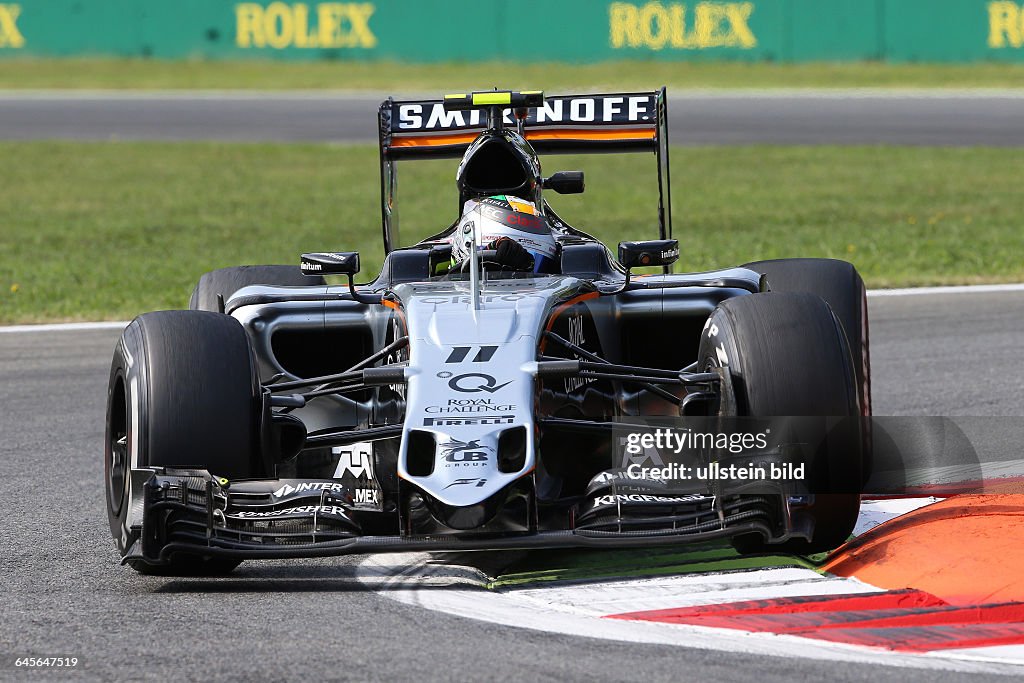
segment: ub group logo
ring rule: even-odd
[[[368,3],[320,3],[312,6],[304,3],[273,2],[265,6],[259,3],[240,3],[235,6],[236,32],[236,45],[241,48],[260,48],[269,47],[274,49],[297,48],[375,48],[378,41],[370,27],[370,19],[375,11],[375,5]]]
[[[0,4],[0,49],[5,48],[11,48],[16,49],[24,47],[25,43],[25,39],[20,30],[17,23],[21,13],[21,6],[17,4]]]
[[[720,47],[751,49],[757,45],[757,40],[749,25],[749,20],[754,8],[753,2],[699,2],[693,5],[674,3],[665,5],[659,2],[651,2],[641,5],[614,1],[609,7],[610,39],[612,48],[643,48],[658,50],[665,48],[682,49],[702,49]]]

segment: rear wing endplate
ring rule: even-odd
[[[545,97],[543,106],[528,108],[523,127],[523,134],[539,154],[654,152],[657,159],[659,195],[659,238],[668,240],[672,235],[666,91],[664,87],[655,92],[559,96]],[[383,235],[385,254],[399,246],[396,162],[404,159],[459,158],[486,127],[486,113],[480,109],[462,110],[446,110],[443,100],[395,100],[389,97],[379,107],[379,131]],[[513,109],[505,109],[504,122],[510,129],[516,125]]]

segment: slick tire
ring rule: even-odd
[[[856,268],[850,263],[834,259],[810,258],[789,258],[748,263],[743,266],[765,275],[770,292],[805,292],[817,295],[826,301],[843,325],[857,372],[861,414],[869,419],[872,414],[871,391],[871,376],[868,311],[865,285]],[[862,483],[866,484],[871,477],[873,465],[873,446],[871,422],[867,419],[862,423],[864,441]]]
[[[173,467],[206,469],[216,476],[239,480],[266,475],[260,452],[261,394],[249,340],[238,320],[223,314],[199,311],[162,311],[141,315],[127,326],[115,348],[109,380],[104,461],[107,510],[110,528],[122,556],[135,539],[127,521],[132,494],[129,474],[132,468]],[[153,566],[133,561],[131,566],[140,572],[173,575],[198,575],[228,573],[240,562],[211,557],[175,555],[169,565]]]
[[[235,292],[244,287],[252,285],[291,286],[314,286],[326,284],[322,276],[305,276],[297,266],[285,265],[257,265],[226,268],[208,272],[201,276],[192,293],[189,304],[189,309],[217,312],[221,312],[218,295],[226,302]]]
[[[747,263],[743,267],[765,275],[770,292],[804,292],[815,294],[825,300],[842,323],[856,368],[862,415],[871,416],[871,399],[869,325],[865,284],[853,264],[840,260],[816,258],[790,258]]]
[[[825,301],[813,294],[771,292],[734,297],[721,302],[711,315],[701,338],[700,355],[702,369],[721,367],[729,371],[737,416],[805,416],[854,417],[827,432],[801,433],[796,441],[818,444],[807,479],[816,494],[813,503],[799,510],[814,521],[812,540],[794,539],[782,544],[766,544],[759,534],[734,538],[734,545],[742,552],[788,552],[796,554],[811,554],[833,549],[845,542],[854,528],[859,511],[863,448],[858,387],[854,363],[841,323]]]

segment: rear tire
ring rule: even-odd
[[[326,283],[322,276],[305,276],[298,266],[286,265],[257,265],[225,268],[208,272],[201,276],[192,293],[189,304],[190,309],[216,312],[220,312],[218,294],[226,302],[235,292],[244,287],[252,285],[291,286],[321,286]]]
[[[740,416],[858,416],[860,412],[858,386],[853,361],[841,324],[823,298],[805,293],[766,293],[740,296],[725,300],[713,312],[701,338],[700,351],[701,368],[727,367],[735,396],[735,413]],[[854,420],[825,435],[817,432],[806,440],[822,444],[816,455],[814,469],[808,472],[808,480],[816,494],[814,503],[800,510],[814,519],[812,540],[794,539],[781,544],[766,544],[759,535],[735,538],[734,544],[740,552],[780,551],[806,555],[833,549],[846,541],[856,524],[859,509],[859,485],[862,468],[862,441],[859,423]]]
[[[199,311],[164,311],[140,315],[126,328],[114,352],[109,383],[105,464],[108,521],[121,554],[126,553],[132,542],[128,519],[130,500],[130,469],[149,467],[175,467],[205,469],[217,476],[233,479],[254,478],[266,474],[260,451],[261,393],[247,334],[237,320],[222,314]],[[173,575],[206,575],[230,572],[240,561],[203,556],[175,555],[169,565],[153,566],[133,561],[129,564],[142,573]]]

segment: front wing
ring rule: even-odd
[[[396,521],[393,533],[380,533],[380,524],[367,521],[385,515],[376,504],[355,501],[352,492],[334,482],[307,482],[301,491],[278,480],[231,483],[215,478],[204,470],[155,469],[134,471],[136,482],[149,473],[141,492],[140,528],[135,528],[123,562],[140,561],[150,565],[167,564],[175,553],[241,559],[270,559],[335,556],[349,554],[424,551],[453,551],[579,547],[622,548],[680,544],[754,534],[779,542],[795,537],[808,537],[811,530],[796,528],[789,508],[790,498],[780,490],[778,495],[695,496],[607,495],[575,503],[568,517],[576,520],[572,528],[537,528],[529,531],[497,533],[461,532],[433,534],[402,534]]]

